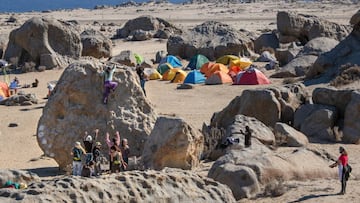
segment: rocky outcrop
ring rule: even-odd
[[[198,166],[201,154],[204,147],[204,137],[196,130],[180,118],[163,117],[159,117],[156,122],[154,128],[149,137],[144,147],[144,150],[142,156],[142,160],[146,168],[150,168],[158,170],[168,167],[185,169],[192,169]]]
[[[351,95],[351,99],[346,108],[345,113],[344,127],[343,134],[343,140],[348,143],[351,143],[360,144],[360,92],[358,91],[354,91]]]
[[[304,45],[309,41],[315,38],[320,37],[326,37],[334,39],[338,41],[344,40],[350,32],[350,28],[344,25],[341,25],[321,19],[315,16],[300,14],[293,12],[280,11],[277,15],[277,28],[281,35],[286,36],[290,36],[294,37],[300,41]]]
[[[299,47],[294,43],[289,44],[291,45],[285,46],[281,46],[280,48],[276,49],[275,56],[278,61],[280,66],[283,66],[287,64],[297,56],[301,49],[301,47]]]
[[[112,47],[112,43],[110,39],[109,39],[100,32],[92,29],[88,30],[86,30],[82,32],[80,36],[81,38],[81,42],[83,47],[82,52],[82,56],[91,56],[97,58],[107,58],[111,56]]]
[[[124,65],[132,67],[135,67],[138,63],[137,64],[137,59],[135,53],[130,50],[123,50],[125,51],[121,51],[120,54],[117,55],[112,57],[110,60],[112,62],[118,63]]]
[[[319,57],[314,64],[309,70],[306,75],[307,78],[310,79],[314,78],[324,73],[328,73],[328,75],[338,74],[338,69],[343,65],[347,63],[360,65],[360,21],[356,20],[359,12],[355,14],[351,20],[351,24],[353,25],[353,29],[351,33],[344,39],[334,48],[332,50],[321,55]]]
[[[289,62],[289,63],[282,67],[275,73],[270,76],[273,78],[278,78],[297,77],[304,76],[309,68],[311,67],[316,60],[317,58],[317,56],[311,55],[303,55],[305,56],[300,56],[295,58]]]
[[[9,37],[9,42],[4,57],[8,61],[10,61],[14,64],[20,66],[27,62],[33,62],[38,66],[45,66],[48,70],[58,66],[65,67],[69,64],[65,61],[62,56],[77,58],[81,55],[82,47],[80,37],[75,28],[69,24],[54,19],[35,17],[25,22],[21,27],[12,31]]]
[[[124,172],[96,178],[66,177],[54,178],[56,179],[31,184],[28,189],[22,190],[0,190],[0,201],[23,202],[84,202],[197,202],[224,202],[233,203],[235,200],[230,189],[226,186],[211,179],[202,177],[191,172],[171,169],[167,169],[162,171],[152,171],[154,170]]]
[[[127,21],[122,28],[117,30],[117,34],[114,38],[129,38],[130,40],[141,41],[146,40],[152,38],[167,38],[172,35],[177,34],[181,34],[181,30],[177,28],[173,25],[166,21],[160,18],[156,18],[151,16],[140,16],[140,17]]]
[[[279,41],[277,36],[276,33],[272,32],[270,33],[265,33],[259,36],[254,42],[254,51],[259,54],[261,54],[262,49],[265,48],[271,48],[275,50],[278,48],[279,48]]]
[[[170,37],[167,43],[167,52],[171,55],[175,55],[185,59],[189,59],[193,56],[197,54],[201,54],[206,56],[210,60],[214,60],[219,57],[225,55],[229,54],[234,55],[250,55],[253,44],[248,36],[226,24],[218,22],[212,21],[207,21],[202,24],[195,27],[187,32],[185,32],[181,35],[178,35]]]
[[[27,171],[19,170],[7,170],[1,169],[0,172],[0,188],[4,186],[7,181],[12,181],[12,182],[29,184],[33,182],[39,182],[41,181],[39,177],[35,174]]]
[[[111,135],[118,130],[123,138],[127,138],[131,147],[131,155],[139,156],[142,153],[144,144],[148,136],[151,132],[155,123],[157,116],[149,102],[144,95],[135,72],[126,67],[121,66],[117,68],[114,74],[114,81],[118,82],[119,84],[115,91],[110,94],[108,104],[104,105],[102,100],[103,90],[103,78],[100,74],[103,65],[94,61],[89,61],[83,60],[72,64],[65,69],[45,107],[38,123],[37,132],[37,137],[39,145],[46,155],[54,158],[61,168],[65,168],[71,161],[69,154],[73,146],[74,142],[82,140],[83,133],[97,127],[100,131],[101,138],[100,140],[106,146],[104,137],[105,132],[109,132]],[[105,146],[103,154],[107,153]]]
[[[332,50],[332,49],[340,42],[336,40],[331,38],[323,37],[319,37],[315,38],[306,43],[305,45],[298,54],[298,56],[309,55],[319,56],[320,55],[327,52]]]
[[[35,104],[39,103],[38,102],[38,100],[34,94],[25,94],[21,92],[17,93],[19,94],[10,97],[6,99],[0,101],[0,104],[8,106],[27,106]]]
[[[7,46],[8,40],[5,36],[1,35],[0,36],[0,59],[2,59],[5,52]]]
[[[277,122],[274,128],[274,133],[279,145],[284,145],[290,147],[304,147],[309,143],[308,139],[304,134],[300,132],[288,125],[283,123],[281,123]]]

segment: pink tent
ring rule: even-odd
[[[239,72],[237,75],[235,80],[233,84],[236,85],[249,85],[266,84],[270,84],[270,82],[268,78],[260,71],[257,69],[253,67],[250,67],[250,68],[244,71]]]

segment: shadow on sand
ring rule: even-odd
[[[41,167],[43,168],[26,169],[23,170],[37,174],[40,177],[52,177],[60,175],[64,175],[66,173],[58,168],[60,167]]]
[[[337,196],[340,194],[336,193],[334,194],[317,194],[319,195],[312,194],[302,197],[297,200],[289,202],[287,203],[296,203],[301,202],[312,199],[324,197]]]

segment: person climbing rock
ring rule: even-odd
[[[104,76],[104,90],[103,99],[103,103],[106,104],[108,103],[108,97],[111,91],[115,91],[115,90],[118,85],[118,83],[113,81],[113,75],[116,69],[116,65],[111,65],[113,66],[106,66],[105,70],[100,74]]]

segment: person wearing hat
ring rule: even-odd
[[[89,162],[93,160],[93,156],[92,152],[93,148],[93,144],[94,144],[98,136],[99,130],[100,129],[95,129],[94,132],[95,135],[93,136],[87,133],[89,132],[85,131],[83,139],[84,147],[85,145],[86,157],[86,164],[91,163]]]
[[[77,141],[78,142],[75,142],[74,148],[73,148],[71,153],[73,156],[73,175],[76,176],[80,176],[81,174],[82,167],[82,163],[81,159],[82,155],[86,153],[85,149],[81,146],[81,143]]]
[[[340,155],[337,161],[329,166],[329,167],[334,168],[335,166],[339,166],[338,167],[339,178],[341,182],[341,190],[339,194],[344,195],[346,192],[346,183],[349,176],[350,170],[349,172],[348,158],[348,154],[346,150],[342,147],[339,147],[339,151]]]
[[[103,145],[99,142],[96,142],[92,152],[93,154],[93,160],[95,164],[94,169],[95,176],[96,176],[100,175],[102,171],[101,166],[100,160],[101,156],[101,145]]]

